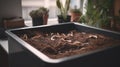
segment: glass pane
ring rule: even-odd
[[[30,11],[36,9],[37,9],[41,6],[47,7],[49,10],[49,16],[50,20],[52,18],[57,18],[58,10],[58,9],[56,5],[56,0],[22,0],[22,7],[23,13],[22,11],[23,15],[23,18],[26,20],[31,20],[31,17],[29,15]],[[71,0],[71,4],[70,4],[72,9],[73,8],[74,8],[75,5],[79,8],[83,7],[81,6],[80,5],[81,0]],[[62,0],[60,1],[64,2],[67,0]]]
[[[56,0],[22,0],[22,8],[23,18],[26,20],[31,20],[31,17],[29,15],[30,11],[33,10],[37,9],[41,6],[43,6],[49,9],[49,18],[56,18],[57,14]]]

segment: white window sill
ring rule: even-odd
[[[52,19],[48,19],[48,23],[46,24],[51,25],[58,24],[58,19],[56,18]],[[26,20],[25,23],[26,26],[32,26],[32,20]]]

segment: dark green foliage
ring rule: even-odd
[[[100,27],[103,25],[108,25],[110,22],[111,16],[112,16],[110,12],[111,12],[112,4],[113,4],[113,0],[88,0],[88,4],[85,6],[87,6],[86,9],[87,11],[85,15],[82,15],[80,19],[81,21],[82,22],[89,25],[93,26]]]

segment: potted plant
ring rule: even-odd
[[[70,10],[71,16],[71,20],[72,22],[76,22],[80,20],[79,19],[82,14],[80,10],[81,9],[77,9],[76,5],[75,8]]]
[[[66,0],[65,5],[64,7],[62,2],[59,1],[61,0],[56,0],[57,7],[59,8],[61,14],[59,16],[58,14],[58,19],[59,23],[68,22],[70,22],[71,18],[70,14],[69,16],[68,13],[68,12],[70,4],[70,0]]]
[[[41,25],[46,24],[47,24],[48,16],[49,9],[48,11],[48,9],[44,7],[40,7],[39,9],[33,10],[30,12],[30,16],[32,17],[33,26]]]

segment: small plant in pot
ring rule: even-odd
[[[70,0],[66,0],[65,5],[64,7],[62,2],[59,1],[61,0],[56,0],[57,7],[59,8],[61,14],[59,16],[58,14],[58,19],[59,23],[68,22],[72,21],[71,20],[71,16],[67,14],[69,13],[68,12],[70,4]]]
[[[30,15],[32,19],[33,26],[41,25],[45,24],[43,25],[47,24],[48,16],[49,9],[48,11],[48,9],[44,7],[40,7],[39,9],[33,10],[30,12]]]
[[[78,22],[80,17],[82,14],[80,10],[81,9],[76,8],[78,7],[76,5],[75,8],[70,10],[71,16],[71,21],[74,22]]]

